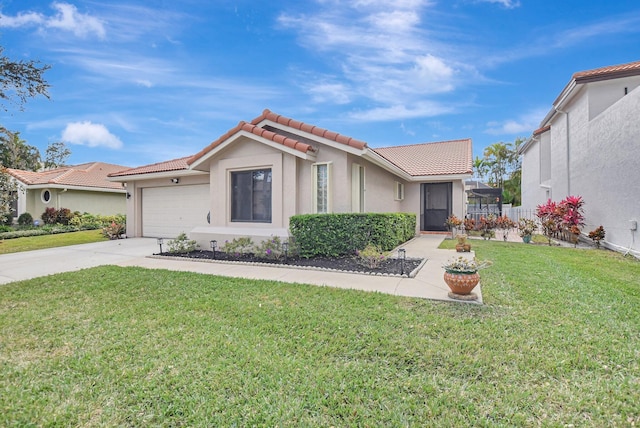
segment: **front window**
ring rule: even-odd
[[[41,198],[42,202],[46,204],[50,202],[51,198],[51,192],[48,190],[46,189],[41,192]]]
[[[327,213],[331,212],[330,201],[330,164],[327,163],[313,164],[313,209],[314,213]]]
[[[272,216],[272,201],[271,197],[272,191],[272,173],[271,169],[260,169],[262,170],[243,171],[231,172],[231,185],[232,189],[231,200],[231,221],[236,222],[263,222],[267,223],[271,222]]]

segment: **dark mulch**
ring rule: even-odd
[[[250,263],[260,263],[291,266],[312,267],[342,271],[365,273],[383,275],[400,275],[407,276],[423,262],[423,259],[411,258],[407,258],[404,262],[404,267],[400,259],[390,258],[386,259],[379,264],[376,268],[371,268],[367,266],[363,265],[361,261],[354,257],[346,256],[333,258],[323,257],[304,258],[296,257],[281,258],[277,260],[258,257],[252,254],[246,254],[238,255],[221,252],[215,252],[215,259],[217,260]],[[197,250],[189,253],[171,253],[165,252],[156,255],[199,259],[214,259],[214,255],[212,251]]]

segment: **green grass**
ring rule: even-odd
[[[89,230],[83,231],[46,235],[17,238],[4,240],[0,240],[0,254],[4,254],[50,248],[96,242],[107,240],[102,235],[101,230]]]
[[[3,285],[0,290],[0,426],[401,426],[628,426],[640,424],[640,263],[610,252],[481,241],[472,242],[478,257],[493,260],[494,266],[482,271],[484,306],[437,302],[355,291],[136,268],[103,267]]]

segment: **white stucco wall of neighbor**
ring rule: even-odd
[[[573,157],[578,168],[574,168],[573,193],[584,196],[585,202],[586,225],[584,229],[587,233],[602,224],[606,232],[605,245],[620,251],[629,251],[640,257],[640,232],[631,230],[630,221],[640,222],[640,87],[636,87],[632,91],[598,115],[589,124],[587,137],[582,141],[579,149],[573,152]]]

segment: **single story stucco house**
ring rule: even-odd
[[[131,198],[127,200],[127,236],[174,238],[183,231],[206,249],[210,240],[222,240],[248,236],[258,242],[272,236],[288,237],[289,218],[293,215],[313,213],[386,212],[408,212],[417,214],[416,231],[442,231],[447,217],[453,213],[463,218],[466,203],[465,180],[472,176],[472,144],[470,139],[372,149],[365,142],[266,111],[248,123],[243,121],[194,155],[110,174],[110,180],[124,184]]]
[[[18,198],[13,211],[15,218],[27,211],[34,219],[38,219],[44,212],[46,208],[67,208],[73,212],[107,215],[124,214],[126,210],[126,190],[121,183],[107,180],[107,176],[112,173],[128,169],[128,167],[100,162],[93,162],[72,166],[67,166],[49,170],[35,172],[8,168],[7,173],[11,175],[19,187]]]

